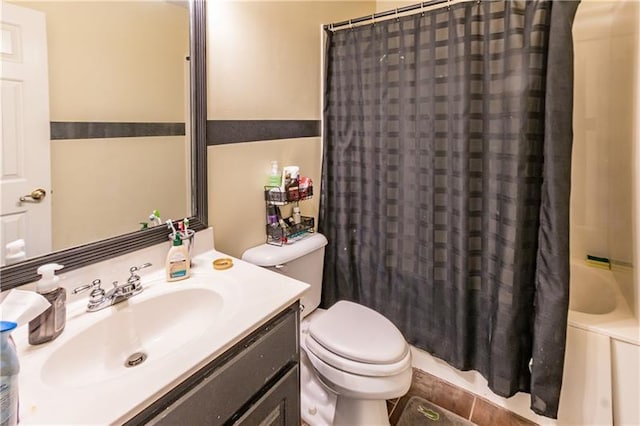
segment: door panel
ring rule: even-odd
[[[45,17],[41,12],[2,2],[2,41],[0,55],[2,68],[0,113],[2,132],[0,144],[0,190],[1,194],[0,229],[0,263],[5,264],[5,244],[21,237],[26,243],[26,253],[28,257],[37,256],[51,251],[51,204],[50,169],[50,146],[47,51]],[[36,201],[27,198],[27,202],[20,202],[20,198],[29,194],[38,187],[46,190],[46,195],[42,200]]]

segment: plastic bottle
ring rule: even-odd
[[[295,201],[299,200],[299,186],[298,182],[299,168],[296,166],[288,166],[284,168],[285,172],[285,189],[287,196],[287,201]]]
[[[19,239],[6,244],[5,249],[6,250],[5,261],[6,265],[8,265],[16,263],[26,259],[25,245],[25,241],[23,239]]]
[[[182,239],[179,233],[176,233],[170,249],[167,255],[166,262],[166,277],[167,281],[176,281],[189,278],[190,274],[190,258],[188,248],[182,243]]]
[[[268,204],[266,209],[267,211],[267,224],[276,224],[278,223],[278,219],[276,211],[276,206],[272,205],[273,204]]]
[[[278,169],[278,161],[271,161],[271,171],[268,177],[267,184],[267,186],[272,187],[280,187],[281,183],[281,175]]]
[[[41,279],[37,282],[36,291],[48,300],[51,305],[47,310],[29,322],[29,343],[35,345],[45,343],[55,339],[61,334],[65,327],[66,323],[66,301],[67,297],[66,290],[59,286],[59,277],[55,275],[55,271],[62,269],[63,265],[53,263],[40,266],[36,272],[41,275]]]
[[[15,426],[18,422],[18,375],[20,368],[15,345],[10,333],[18,325],[14,322],[0,321],[0,425]]]
[[[292,213],[293,220],[295,224],[300,224],[301,222],[301,217],[300,208],[296,206],[297,207],[293,207],[293,215]]]

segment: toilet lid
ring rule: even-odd
[[[309,336],[329,351],[347,359],[360,362],[374,364],[386,364],[397,363],[407,356],[408,346],[401,332],[386,318],[374,310],[358,304],[346,301],[339,301],[326,311],[322,316],[311,322],[309,329]]]
[[[403,358],[399,361],[386,364],[376,364],[364,362],[354,361],[338,355],[330,351],[320,344],[313,337],[309,336],[301,341],[303,350],[308,354],[314,355],[318,361],[328,365],[332,368],[345,372],[362,376],[379,377],[383,377],[394,376],[402,373],[411,367],[411,353],[408,348]]]

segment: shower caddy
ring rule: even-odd
[[[288,227],[284,228],[279,224],[266,224],[266,243],[278,246],[293,242],[298,238],[303,236],[307,233],[313,233],[315,222],[313,217],[302,216],[299,224],[290,223],[287,219],[283,219]],[[268,211],[270,206],[274,206],[278,209],[282,206],[293,204],[297,207],[300,201],[309,200],[313,195],[313,186],[309,184],[308,188],[300,189],[294,193],[284,190],[277,186],[264,186],[265,209]]]

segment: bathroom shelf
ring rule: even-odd
[[[276,186],[264,186],[264,196],[268,218],[270,207],[277,212],[271,214],[277,216],[278,220],[274,223],[267,223],[265,228],[266,230],[266,240],[267,244],[279,246],[292,243],[306,234],[314,232],[314,228],[315,222],[313,217],[301,216],[299,225],[295,223],[289,218],[281,218],[280,206],[284,206],[290,204],[294,204],[297,206],[299,202],[312,198],[313,194],[313,186],[309,185],[307,188],[290,191],[284,191]]]
[[[299,189],[294,193],[288,193],[280,189],[280,187],[274,186],[264,186],[264,193],[265,201],[274,205],[284,205],[309,199],[313,197],[313,185],[305,189]]]
[[[273,245],[281,246],[290,243],[295,242],[298,238],[303,236],[308,233],[313,233],[315,222],[313,217],[301,216],[301,224],[293,224],[284,229],[278,224],[266,224],[267,243]]]

